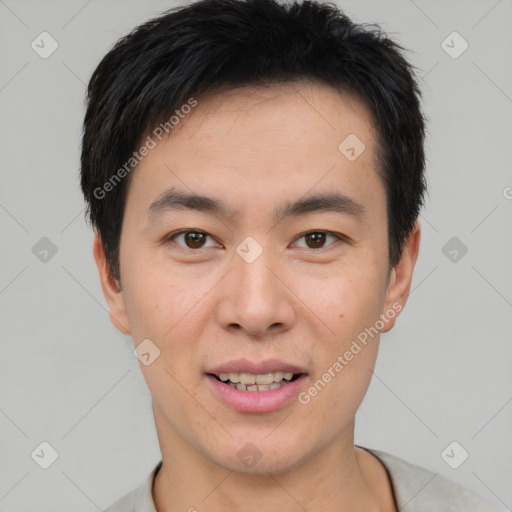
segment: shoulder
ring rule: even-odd
[[[131,512],[135,510],[135,504],[137,500],[137,497],[139,489],[137,489],[124,496],[116,501],[107,508],[102,512]]]
[[[363,448],[378,458],[384,466],[389,474],[399,510],[407,506],[407,510],[411,512],[431,512],[442,508],[442,512],[466,512],[470,510],[474,512],[495,512],[499,511],[467,489],[453,482],[439,474],[413,464],[387,453],[378,450]]]
[[[102,512],[156,512],[156,510],[152,495],[152,490],[154,478],[161,466],[162,462],[160,460],[150,473],[138,487],[116,501]]]

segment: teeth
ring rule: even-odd
[[[279,371],[275,372],[271,372],[263,374],[259,374],[239,373],[241,374],[233,373],[222,373],[218,375],[221,381],[225,382],[229,381],[234,384],[241,384],[245,386],[250,386],[257,385],[262,386],[271,385],[274,383],[279,383],[283,380],[291,380],[293,376],[293,372],[284,372]]]
[[[281,387],[285,385],[284,383],[273,383],[269,385],[257,385],[259,384],[251,385],[246,385],[239,383],[233,383],[228,381],[226,382],[229,386],[239,390],[252,392],[253,391],[266,391],[276,389]]]
[[[256,375],[251,374],[247,373],[240,373],[239,375],[240,383],[246,385],[252,385],[256,383]]]
[[[255,374],[242,373],[238,374],[234,373],[223,373],[219,375],[219,378],[228,385],[239,390],[252,392],[255,391],[266,391],[280,388],[286,384],[283,380],[287,381],[291,380],[293,376],[293,372],[270,372],[270,373],[254,375]]]
[[[256,384],[261,385],[268,385],[274,382],[274,374],[272,373],[268,373],[266,374],[262,374],[256,375]]]

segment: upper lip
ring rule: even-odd
[[[253,361],[243,358],[230,361],[215,367],[206,372],[206,373],[218,375],[222,373],[238,373],[261,374],[280,371],[285,372],[290,372],[297,374],[306,373],[305,368],[276,359],[270,359],[258,362]]]

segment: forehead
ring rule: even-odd
[[[375,170],[375,132],[370,111],[361,100],[352,95],[342,94],[330,86],[307,81],[262,87],[245,87],[208,93],[197,98],[197,106],[180,120],[168,137],[159,142],[141,162],[134,173],[129,195],[133,186],[144,193],[144,202],[148,204],[165,188],[175,186],[192,193],[213,195],[219,198],[230,196],[242,205],[249,198],[259,196],[262,208],[274,198],[280,203],[283,195],[305,195],[309,191],[327,191],[336,188],[343,193],[362,198],[379,186],[380,179]]]
[[[197,107],[171,132],[171,136],[180,134],[180,138],[190,138],[202,133],[209,137],[219,136],[231,138],[245,135],[247,129],[255,131],[286,130],[280,134],[282,140],[287,133],[293,136],[297,132],[309,132],[312,142],[318,139],[312,132],[316,132],[320,138],[324,133],[335,132],[341,135],[345,129],[350,129],[368,139],[367,132],[373,133],[374,129],[371,112],[364,101],[352,93],[343,93],[324,83],[301,80],[302,81],[264,86],[247,86],[236,88],[221,88],[203,95],[199,98]],[[255,145],[262,140],[255,140]],[[235,126],[237,131],[231,132]],[[296,121],[301,121],[297,126]]]

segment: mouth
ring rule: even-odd
[[[208,386],[213,398],[232,410],[242,413],[268,413],[280,410],[286,406],[291,406],[309,382],[309,375],[303,368],[275,360],[267,361],[263,363],[252,363],[245,360],[231,362],[208,371],[205,375]]]

